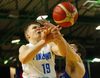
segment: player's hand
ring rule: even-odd
[[[57,40],[58,41],[61,41],[56,38],[63,36],[62,34],[58,34],[58,30],[59,31],[62,29],[57,27],[60,27],[58,26],[54,28],[55,27],[48,27],[50,28],[44,27],[36,29],[39,30],[42,32],[42,37],[40,37],[46,41],[50,41],[48,42],[55,41]]]
[[[37,22],[39,23],[43,25],[44,25],[45,28],[53,27],[53,28],[57,27],[53,24],[49,22],[51,21],[47,21],[42,17],[41,17],[43,21],[44,22],[38,21]],[[56,26],[59,27],[59,25]]]
[[[43,17],[41,17],[43,21],[44,22],[38,21],[37,22],[47,27],[56,26],[54,25],[51,23],[49,22],[51,21],[46,21]]]
[[[41,28],[43,29],[47,29],[45,28],[53,27],[52,30],[52,31],[58,28],[60,26],[58,25],[56,26],[51,23],[49,22],[51,21],[47,21],[42,17],[41,17],[43,21],[44,22],[38,21],[37,22],[43,25],[45,26]],[[59,35],[61,35],[59,31],[58,30]],[[62,27],[59,28],[62,29]]]

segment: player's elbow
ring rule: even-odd
[[[63,57],[67,56],[66,55],[66,53],[62,52],[61,55]]]
[[[20,61],[22,64],[26,64],[26,61],[21,59]]]
[[[19,60],[22,64],[26,64],[27,62],[25,58],[19,56]]]

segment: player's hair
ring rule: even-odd
[[[75,40],[71,40],[73,41],[68,41],[70,45],[71,44],[75,44],[76,45],[78,49],[76,53],[80,53],[81,55],[81,59],[83,60],[84,59],[86,55],[86,51],[84,47],[79,43]]]
[[[27,31],[28,27],[32,24],[41,25],[39,23],[35,22],[27,22],[24,27],[24,34],[27,41],[28,39],[26,36]]]

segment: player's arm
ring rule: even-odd
[[[28,62],[33,59],[42,48],[43,47],[48,43],[53,42],[55,40],[54,37],[53,33],[50,33],[50,32],[52,28],[53,27],[49,28],[42,32],[42,38],[38,43],[33,46],[34,47],[28,48],[28,47],[24,45],[20,47],[19,52],[19,58],[20,62],[24,64]]]
[[[61,54],[61,56],[65,56],[66,54],[66,49],[65,45],[66,41],[62,36],[58,36],[58,38],[56,35],[55,39],[57,39],[53,44],[52,43],[53,47],[52,49],[54,53],[58,55]],[[52,32],[57,32],[55,34],[59,35],[63,35],[60,33],[60,30],[61,28],[58,29],[59,26],[56,26],[51,23],[48,21],[46,21],[46,20],[42,18],[42,20],[45,22],[36,21],[38,22],[43,25],[44,25],[44,29],[45,28],[53,27],[51,31]],[[56,45],[54,45],[55,42]],[[58,54],[56,53],[59,52]],[[54,49],[54,47],[55,47],[55,48]]]
[[[53,25],[52,33],[55,35],[59,35],[53,38],[55,38],[55,41],[51,42],[53,43],[50,43],[52,51],[54,52],[54,54],[62,56],[66,56],[66,48],[65,44],[66,46],[66,41],[63,37],[63,36],[59,31],[62,29],[57,27],[60,27],[58,26],[54,27]]]
[[[54,35],[54,40],[53,41],[49,43],[50,46],[52,51],[53,51],[53,53],[60,56],[65,56],[66,55],[66,51],[65,51],[66,50],[65,43],[66,41],[64,39],[61,34],[56,33],[57,32],[59,31],[59,29],[57,29],[57,31],[54,31],[52,33]],[[54,33],[55,32],[55,33]]]
[[[58,33],[59,29],[56,30],[52,32],[54,36],[57,36],[53,38],[55,39],[53,42],[49,43],[54,54],[61,56],[66,56],[66,48],[65,44],[66,42],[64,38],[62,37],[62,33],[61,35],[59,31]],[[56,33],[53,33],[54,32]]]
[[[43,40],[42,40],[37,43],[37,44],[30,48],[28,46],[24,45],[19,48],[19,58],[20,62],[24,64],[28,62],[34,58],[41,49],[42,47],[46,45],[45,41]]]
[[[67,52],[66,45],[66,40],[61,36],[56,38],[61,41],[57,41],[53,42],[57,45],[58,48],[58,52],[63,56],[66,56],[66,50]],[[59,34],[60,36],[60,32],[58,32]]]
[[[71,47],[70,47],[68,42],[66,40],[66,48],[67,46],[66,50],[67,48],[66,52],[66,56],[67,60],[70,60],[70,62],[82,62],[82,61],[79,55],[75,53],[77,52],[74,52],[74,49],[73,51]]]
[[[82,78],[83,77],[85,73],[85,69],[82,61],[79,55],[78,54],[77,55],[75,51],[74,53],[74,50],[70,47],[68,43],[66,42],[67,51],[66,52],[66,65],[65,69],[68,75],[72,78]],[[82,71],[79,71],[80,70]]]
[[[65,40],[63,38],[59,39],[60,41],[55,40],[57,41],[51,42],[51,43],[49,43],[54,54],[58,55],[58,56],[66,56],[66,46],[65,46]],[[58,39],[58,38],[57,38]],[[62,39],[62,40],[61,39]]]
[[[59,51],[58,48],[58,46],[53,42],[49,43],[49,44],[53,53],[58,56],[62,56]]]

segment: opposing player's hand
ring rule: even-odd
[[[39,23],[43,25],[44,25],[45,28],[51,27],[55,28],[57,27],[53,24],[49,22],[51,21],[47,21],[42,17],[41,17],[43,21],[44,22],[38,21],[37,22]],[[56,26],[59,27],[59,25]],[[60,28],[61,28],[61,27],[60,26]]]
[[[44,29],[45,31],[46,28],[53,27],[51,31],[55,30],[56,29],[57,31],[57,29],[59,26],[60,25],[55,26],[54,24],[50,23],[50,21],[46,21],[43,17],[41,17],[43,21],[44,22],[38,21],[37,22],[43,25],[44,25],[44,27],[42,27],[42,31]],[[60,35],[60,32],[58,30],[59,35]],[[62,29],[62,27],[59,28]]]
[[[42,36],[41,34],[42,37],[40,37],[46,41],[52,42],[50,41],[57,41],[55,40],[60,41],[60,40],[56,38],[63,36],[63,34],[58,34],[58,31],[62,30],[60,29],[62,28],[57,28],[60,26],[52,27],[54,26],[50,27],[46,28],[48,27],[43,27],[36,29],[42,32]]]
[[[43,21],[44,22],[38,21],[37,22],[47,27],[56,26],[54,25],[51,23],[49,22],[51,21],[46,21],[43,17],[41,17]]]

